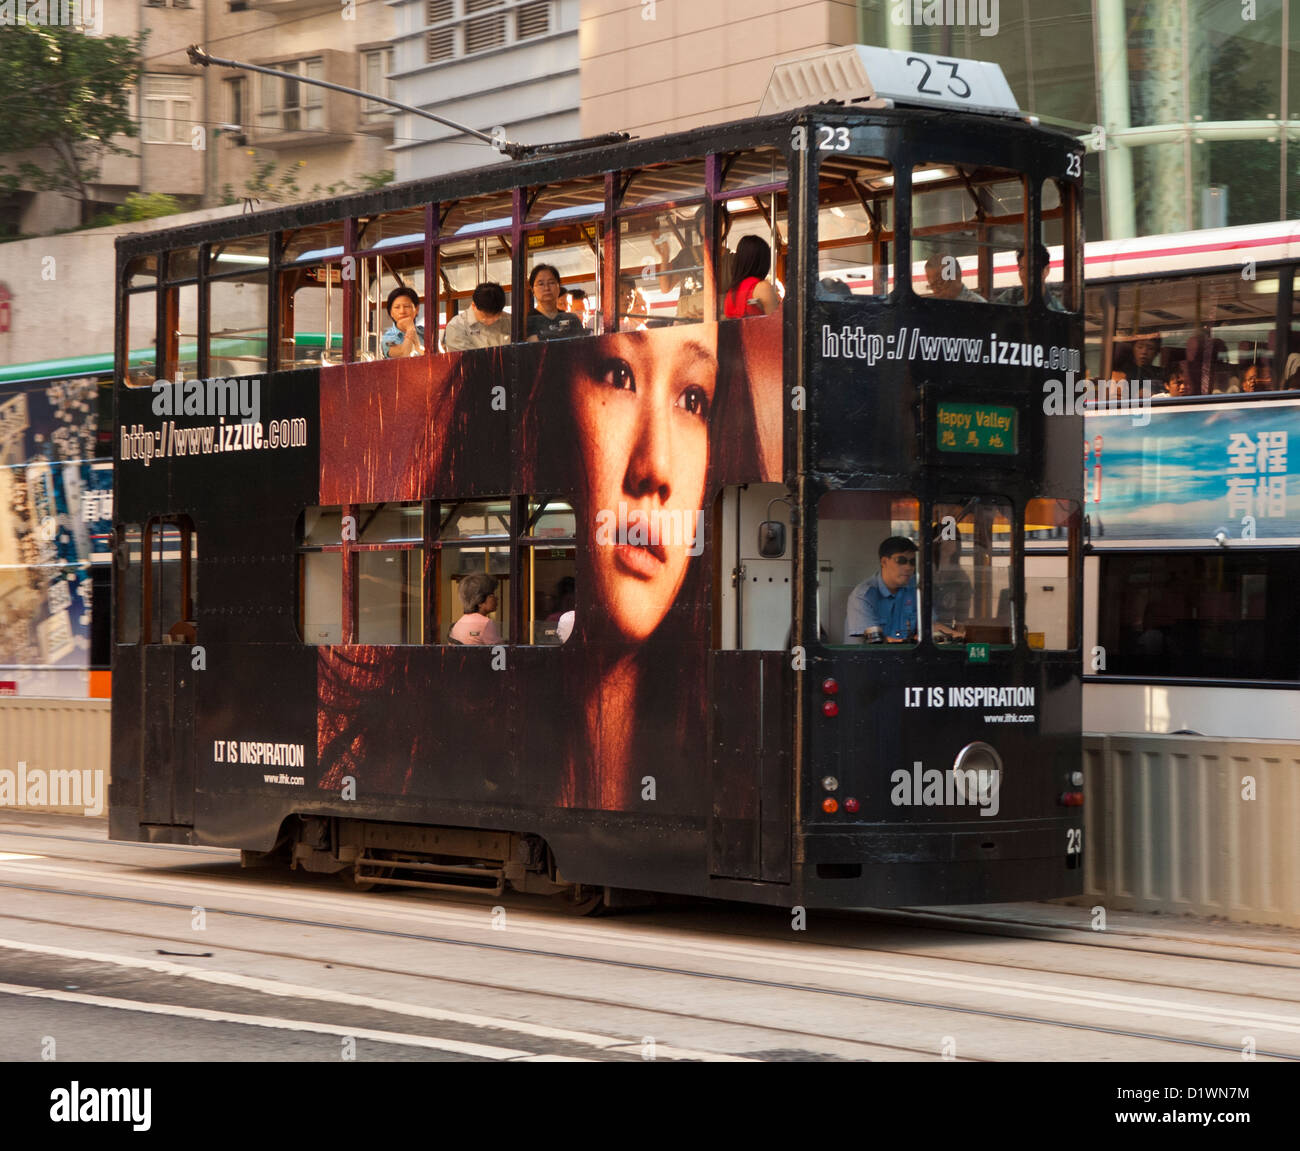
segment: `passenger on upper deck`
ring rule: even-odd
[[[1020,285],[1003,290],[995,298],[995,303],[1022,305],[1026,303],[1028,292],[1028,283],[1027,250],[1022,248],[1017,250],[1017,261]],[[1039,244],[1037,250],[1043,281],[1043,289],[1044,301],[1049,310],[1061,312],[1067,310],[1055,291],[1047,286],[1046,281],[1049,271],[1049,252],[1045,245]]]
[[[420,303],[418,294],[412,288],[403,285],[393,289],[387,297],[386,309],[393,323],[381,336],[381,343],[385,357],[394,358],[424,354],[425,329],[416,322]]]
[[[451,628],[449,635],[452,642],[464,645],[493,645],[503,643],[503,638],[497,625],[488,615],[498,607],[496,592],[498,580],[488,573],[474,573],[462,578],[459,583],[459,593],[465,612]]]
[[[956,263],[955,258],[935,253],[927,258],[925,265],[927,284],[933,297],[942,299],[986,303],[985,298],[965,285],[958,271],[953,274]]]
[[[444,334],[444,344],[449,352],[506,345],[510,340],[509,321],[504,317],[505,295],[503,288],[495,282],[484,282],[475,287],[469,309],[456,315],[447,323]]]
[[[698,320],[703,318],[704,273],[703,268],[705,254],[702,239],[705,208],[701,206],[695,214],[693,223],[685,223],[682,247],[670,261],[668,254],[669,240],[656,228],[651,234],[651,243],[659,255],[659,287],[661,292],[671,291],[674,283],[679,284],[676,311],[677,319]]]
[[[575,288],[568,291],[569,311],[579,319],[586,331],[590,334],[593,328],[592,320],[591,299],[583,288]]]
[[[581,321],[571,313],[559,311],[558,299],[562,286],[559,272],[553,265],[539,264],[533,268],[529,278],[529,287],[535,304],[527,316],[526,337],[529,342],[566,338],[586,334]]]
[[[776,310],[780,302],[775,289],[765,278],[771,267],[771,248],[760,236],[750,234],[741,238],[736,249],[731,283],[724,298],[724,313],[727,318],[767,315]]]
[[[620,287],[618,310],[618,325],[620,331],[638,330],[644,328],[649,317],[648,307],[634,280],[625,278]]]
[[[917,613],[915,580],[916,562],[916,545],[906,537],[891,536],[883,541],[878,550],[880,567],[874,575],[855,586],[848,598],[844,637],[846,644],[860,638],[865,643],[902,643],[915,641],[917,632]]]

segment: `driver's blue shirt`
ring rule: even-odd
[[[880,628],[885,639],[912,640],[917,634],[916,589],[914,579],[896,591],[891,591],[884,582],[878,569],[873,576],[857,585],[850,593],[847,604],[845,631],[845,643],[851,643],[858,639],[870,628]]]

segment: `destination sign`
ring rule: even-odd
[[[992,405],[939,402],[936,406],[936,429],[937,445],[940,451],[1008,455],[1017,455],[1017,410],[1013,407]]]

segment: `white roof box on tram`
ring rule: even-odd
[[[880,108],[901,105],[939,107],[980,113],[1020,117],[1021,111],[999,65],[993,63],[862,45],[852,45],[825,50],[775,65],[758,114],[773,114],[836,101],[852,105]]]

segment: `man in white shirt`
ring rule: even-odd
[[[457,314],[448,322],[444,331],[444,343],[447,351],[461,351],[479,348],[502,346],[510,342],[510,322],[504,311],[505,293],[501,286],[494,282],[485,282],[478,285],[474,291],[469,309]]]

